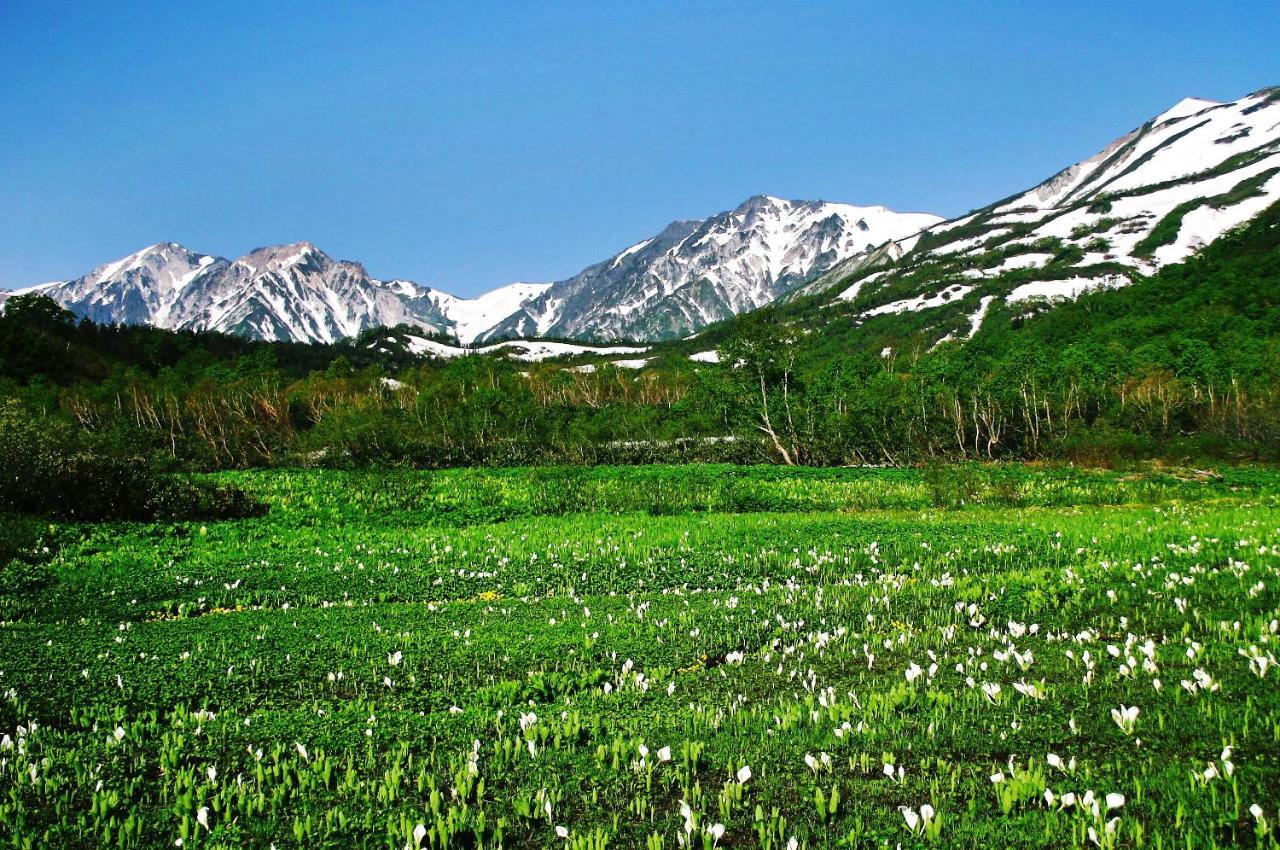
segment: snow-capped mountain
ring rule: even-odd
[[[234,261],[198,254],[174,243],[156,244],[74,280],[33,287],[78,313],[103,323],[146,323],[173,329],[213,330],[261,339],[329,343],[377,326],[413,325],[432,333],[453,335],[463,345],[512,337],[564,336],[585,339],[663,339],[695,332],[710,323],[759,306],[842,261],[940,220],[935,215],[895,213],[882,207],[858,207],[822,202],[797,202],[758,195],[733,210],[705,220],[682,221],[567,280],[555,284],[519,282],[467,300],[402,279],[384,281],[372,278],[359,263],[334,260],[308,242],[257,249]]]
[[[77,314],[98,322],[117,323],[148,323],[173,328],[169,320],[171,308],[183,290],[197,277],[206,273],[215,273],[226,266],[226,260],[193,252],[175,243],[162,243],[150,246],[119,260],[98,266],[86,275],[71,281],[47,283],[18,292],[37,291],[50,296]]]
[[[223,331],[261,339],[326,342],[354,336],[367,328],[412,323],[440,332],[446,328],[446,320],[424,297],[425,293],[396,281],[388,285],[371,278],[359,263],[333,260],[308,242],[258,249],[221,268],[217,274],[199,276],[180,293],[171,312],[174,327]]]
[[[309,243],[301,242],[290,245],[258,249],[233,262],[191,251],[175,243],[158,243],[117,261],[100,266],[81,278],[31,288],[56,300],[75,313],[103,323],[148,324],[171,329],[213,330],[270,340],[331,342],[371,327],[409,323],[443,333],[448,323],[419,287],[406,290],[370,278],[358,263],[335,261]]]
[[[171,329],[212,330],[269,340],[327,343],[357,335],[368,328],[408,324],[436,334],[453,334],[464,343],[541,292],[548,284],[513,283],[475,299],[463,299],[404,280],[383,281],[370,277],[360,263],[334,260],[307,241],[289,245],[260,248],[234,261],[195,253],[175,243],[154,244],[122,259],[96,267],[91,273],[72,281],[54,282],[0,295],[0,306],[10,295],[33,291],[47,295],[76,313],[102,323],[148,324]]]
[[[898,213],[879,206],[861,207],[818,201],[788,201],[768,196],[754,196],[734,209],[703,220],[673,222],[657,235],[636,244],[566,280],[557,282],[503,321],[481,334],[478,339],[547,335],[584,339],[623,339],[658,340],[689,335],[714,322],[763,305],[848,258],[916,232],[942,219],[923,213]]]
[[[1193,98],[1184,99],[1083,161],[1070,166],[1035,187],[956,219],[936,224],[913,236],[823,274],[801,291],[829,294],[832,305],[851,303],[854,321],[865,322],[880,316],[909,312],[929,314],[913,325],[927,324],[935,338],[964,338],[976,332],[994,304],[1004,304],[1016,310],[1031,309],[1093,289],[1121,287],[1165,264],[1181,261],[1280,200],[1280,88],[1270,88],[1226,104]]]

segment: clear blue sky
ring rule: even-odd
[[[375,277],[405,277],[465,295],[518,279],[557,280],[654,232],[672,219],[708,216],[759,192],[955,215],[1028,186],[1100,147],[1186,95],[1229,100],[1280,81],[1280,15],[1275,2],[1207,3],[672,3],[289,3],[28,3],[0,0],[0,288],[67,278],[153,242],[176,240],[196,250],[232,257],[260,245],[308,239],[335,257],[361,260]]]

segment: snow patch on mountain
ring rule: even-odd
[[[996,300],[995,296],[988,295],[981,298],[978,309],[974,313],[969,316],[969,327],[967,335],[970,338],[976,334],[980,328],[987,314],[992,303]]]
[[[942,306],[962,298],[974,289],[974,287],[961,284],[951,284],[937,293],[899,300],[873,308],[862,313],[864,318],[880,315],[908,312],[917,312]]]
[[[515,359],[528,362],[537,362],[558,357],[585,355],[639,354],[648,351],[648,347],[624,346],[595,346],[543,340],[511,340],[483,346],[471,347],[452,345],[431,339],[410,335],[404,338],[406,348],[415,354],[447,359],[470,355],[503,353]],[[637,361],[614,361],[621,364],[632,363]]]
[[[1039,281],[1020,285],[1010,292],[1005,301],[1011,303],[1023,302],[1036,298],[1051,300],[1073,299],[1088,291],[1106,288],[1118,288],[1126,285],[1131,281],[1123,275],[1105,275],[1097,277],[1073,277],[1059,280]]]
[[[1264,183],[1259,195],[1229,206],[1202,205],[1188,212],[1183,216],[1177,237],[1173,243],[1155,249],[1154,257],[1158,264],[1168,264],[1182,261],[1230,230],[1245,223],[1274,203],[1280,195],[1280,173]]]

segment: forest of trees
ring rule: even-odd
[[[1107,465],[1145,457],[1276,460],[1280,454],[1280,216],[1275,208],[1191,260],[1117,291],[1097,292],[1029,318],[993,310],[974,339],[928,347],[905,339],[889,357],[865,342],[863,327],[809,335],[801,318],[770,308],[739,318],[720,334],[720,364],[692,363],[678,346],[657,347],[647,369],[574,370],[555,362],[531,364],[489,356],[434,362],[382,349],[366,338],[330,347],[261,343],[213,334],[176,333],[141,327],[106,327],[79,320],[40,295],[12,297],[0,321],[0,469],[7,488],[21,490],[38,453],[117,458],[162,472],[276,465],[411,466],[620,463],[693,459],[810,464],[908,464],[933,459],[1055,458]],[[24,449],[39,434],[43,447]]]

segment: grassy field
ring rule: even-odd
[[[219,523],[63,525],[8,520],[11,561],[0,569],[0,847],[564,848],[860,847],[1278,847],[1280,789],[1280,472],[1262,469],[1166,472],[1092,472],[1012,466],[890,470],[799,470],[708,466],[382,473],[270,472],[222,475],[271,505],[267,517]]]

